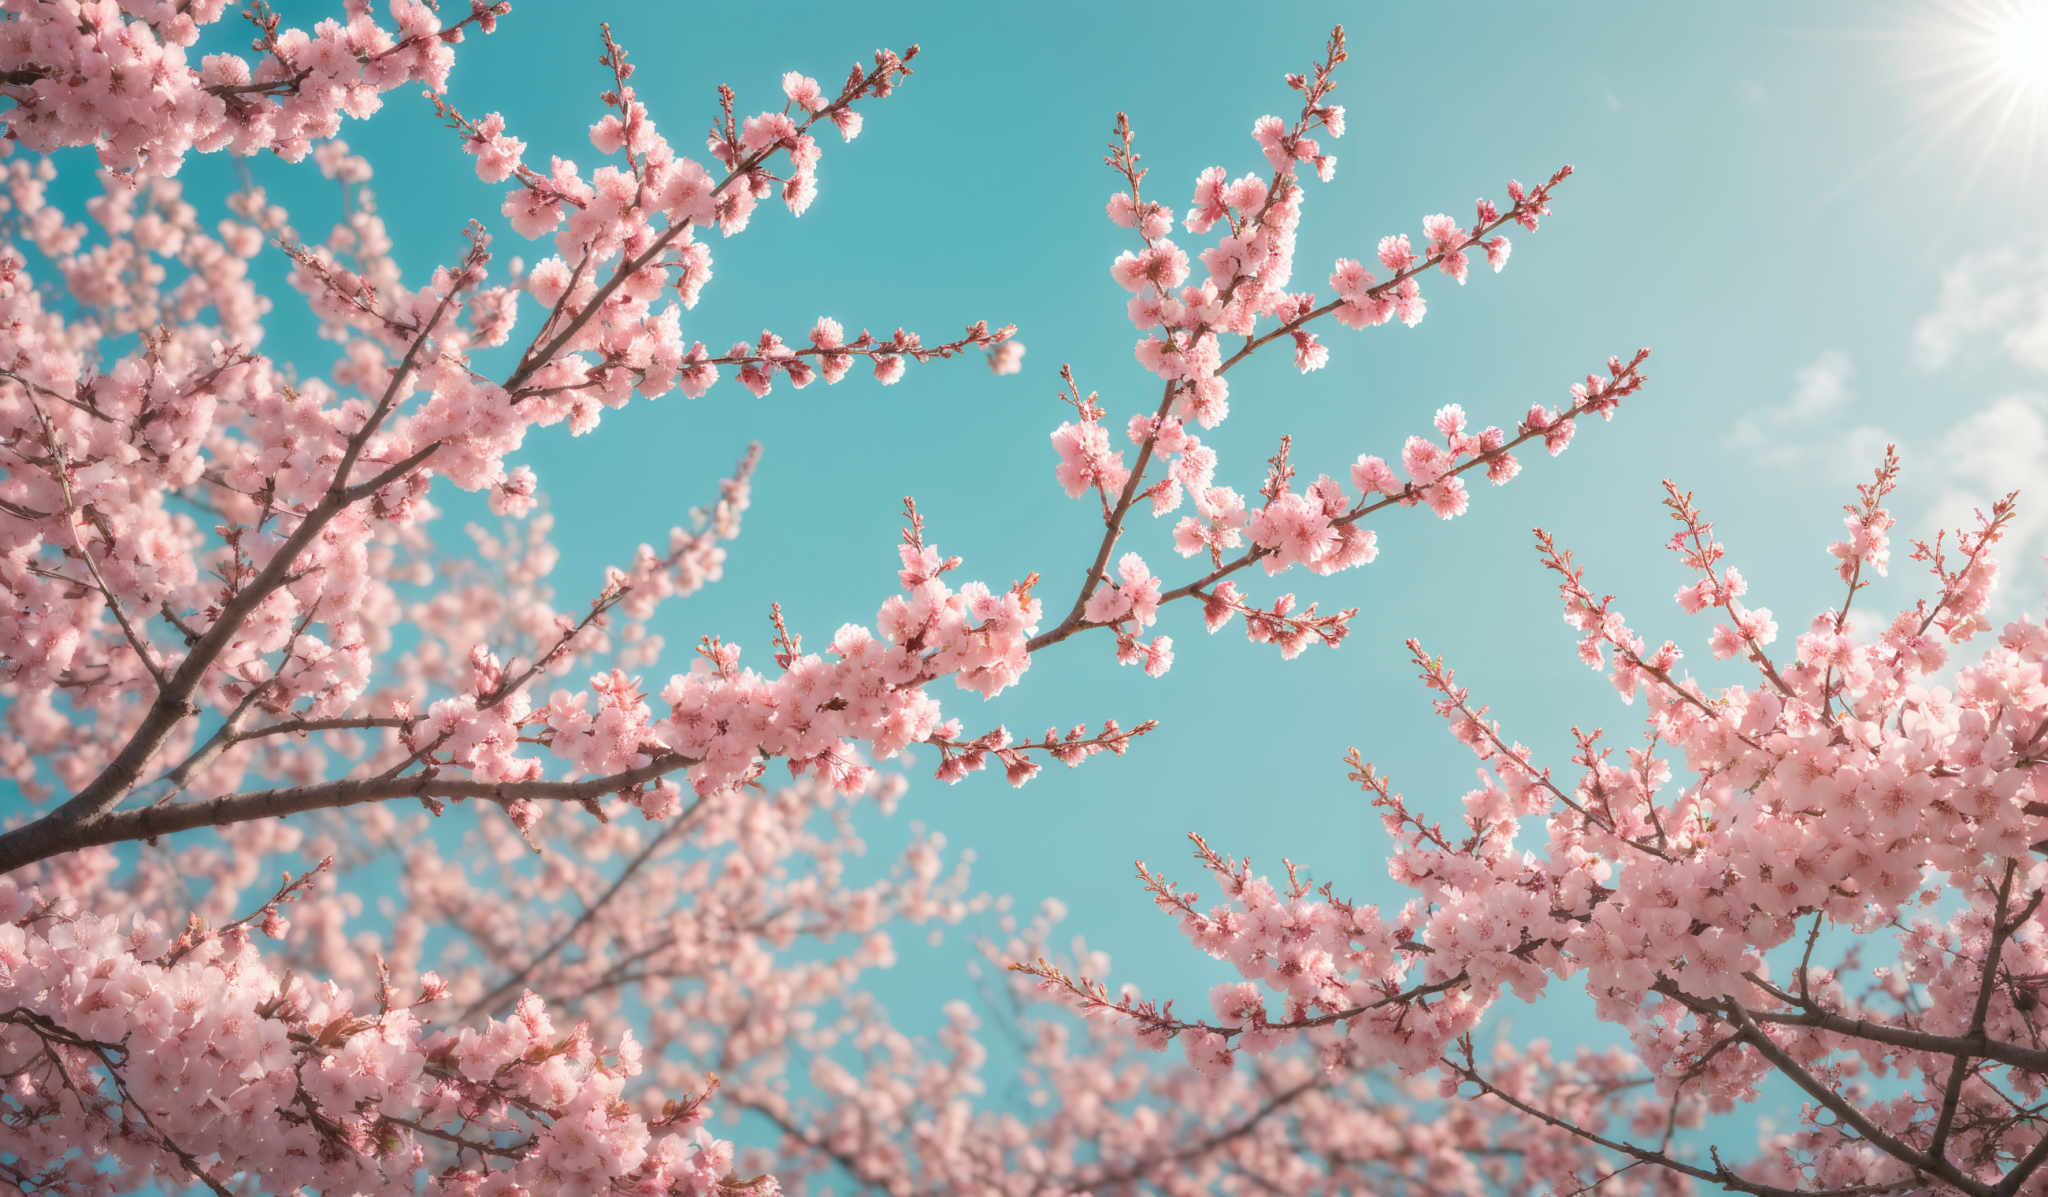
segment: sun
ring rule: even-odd
[[[2048,90],[2048,3],[2034,2],[2017,4],[1996,19],[1988,31],[1990,41],[1989,54],[1995,71],[2005,83],[2018,91],[2037,95]]]
[[[2032,4],[2020,4],[2001,18],[1993,30],[1993,56],[1997,62],[1997,70],[2008,84],[2024,92],[2041,92],[2048,89],[2048,5],[2037,0]]]
[[[2048,0],[1936,0],[1911,6],[1912,16],[1881,37],[1893,45],[1895,79],[1905,88],[1917,113],[1904,129],[1901,148],[1916,158],[1951,161],[1950,185],[1961,196],[1986,183],[2027,188],[2048,155]]]

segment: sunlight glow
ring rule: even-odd
[[[1893,35],[1901,81],[1909,88],[1919,114],[1908,136],[1914,152],[1930,155],[1960,154],[1960,169],[1952,178],[1960,195],[1987,181],[2025,187],[2048,154],[2048,0],[1937,0],[1913,9],[1915,15]]]
[[[1998,72],[2008,84],[2023,92],[2040,92],[2048,88],[2048,2],[2020,5],[2004,16],[1991,28],[1992,54]]]

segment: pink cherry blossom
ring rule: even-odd
[[[1769,652],[1777,631],[1768,611],[1741,605],[1747,586],[1690,494],[1666,483],[1665,507],[1679,528],[1669,543],[1695,577],[1676,597],[1684,612],[1725,611],[1710,640],[1717,658],[1743,657],[1754,680],[1713,689],[1681,671],[1677,645],[1650,646],[1546,532],[1536,538],[1586,662],[1650,707],[1642,746],[1613,745],[1576,727],[1569,773],[1542,766],[1473,700],[1443,660],[1408,644],[1435,711],[1482,767],[1452,822],[1408,802],[1354,750],[1348,762],[1394,840],[1388,871],[1417,897],[1397,913],[1349,903],[1287,862],[1284,885],[1194,839],[1197,859],[1222,889],[1216,906],[1140,864],[1144,886],[1199,950],[1232,963],[1245,979],[1212,990],[1209,1021],[1032,956],[1013,955],[1014,971],[1149,1048],[1179,1038],[1191,1067],[1222,1078],[1297,1051],[1357,1053],[1439,1081],[1439,1094],[1559,1135],[1609,1162],[1561,1158],[1560,1183],[1634,1170],[1663,1192],[1702,1186],[1752,1193],[1910,1189],[1958,1193],[2028,1191],[2046,1158],[2036,1121],[2007,1095],[2039,1091],[2044,1075],[2031,1030],[2044,965],[2038,922],[2048,883],[2048,803],[2038,796],[2048,744],[2048,630],[2026,615],[1993,630],[1985,614],[1999,541],[2016,512],[2010,495],[1953,538],[1914,544],[1931,577],[1931,595],[1861,635],[1848,612],[1883,557],[1898,460],[1891,452],[1848,510],[1851,539],[1833,547],[1848,594],[1814,619],[1790,658]],[[1582,976],[1596,1014],[1629,1036],[1631,1082],[1582,1103],[1528,1091],[1535,1055],[1476,1050],[1482,1020],[1510,993],[1526,1002]],[[1765,1081],[1790,1082],[1811,1097],[1791,1127],[1703,1154],[1673,1145],[1672,1130],[1762,1099]],[[1979,658],[1944,676],[1940,643],[1984,642]],[[1361,483],[1389,484],[1384,463],[1360,461]],[[1632,1105],[1627,1090],[1653,1085],[1657,1109]],[[1437,429],[1458,437],[1463,413],[1444,409]],[[1434,448],[1410,454],[1410,469],[1434,468]]]
[[[1030,1119],[976,1100],[992,1089],[972,1010],[952,1009],[933,1049],[893,1028],[867,988],[907,927],[929,935],[980,918],[1042,958],[1052,917],[1024,929],[968,883],[968,853],[914,824],[899,851],[867,856],[860,823],[894,811],[913,767],[953,783],[994,767],[1014,787],[1101,756],[1145,752],[1155,721],[1097,715],[1030,735],[988,712],[1069,640],[1162,679],[1176,663],[1175,620],[1230,624],[1286,657],[1344,641],[1357,609],[1252,588],[1299,565],[1320,578],[1373,562],[1390,507],[1464,512],[1477,471],[1504,484],[1530,440],[1559,452],[1583,415],[1609,417],[1642,386],[1644,353],[1612,359],[1552,409],[1476,431],[1457,407],[1339,477],[1297,478],[1286,436],[1262,469],[1222,454],[1233,369],[1271,344],[1309,373],[1348,349],[1317,322],[1359,328],[1424,318],[1423,275],[1505,261],[1505,225],[1534,229],[1569,168],[1458,225],[1441,216],[1378,244],[1384,281],[1341,258],[1324,296],[1298,287],[1294,262],[1312,182],[1333,177],[1341,29],[1229,168],[1203,170],[1188,215],[1145,192],[1130,121],[1113,124],[1111,220],[1134,237],[1108,266],[1136,333],[1127,379],[1159,388],[1116,412],[1061,367],[1053,478],[1088,524],[1067,557],[1003,582],[938,547],[974,539],[906,499],[894,579],[855,620],[812,630],[774,604],[758,638],[663,642],[673,603],[722,578],[754,490],[756,447],[674,527],[558,528],[547,506],[547,452],[602,452],[586,439],[629,405],[902,377],[972,352],[1000,376],[1025,372],[1015,328],[976,319],[943,336],[810,314],[779,328],[710,328],[725,238],[782,234],[819,203],[825,124],[853,142],[868,108],[911,76],[915,45],[835,75],[782,74],[780,101],[721,88],[709,114],[658,113],[607,26],[577,144],[541,158],[500,113],[465,116],[450,71],[507,6],[355,3],[306,30],[253,3],[250,52],[188,57],[226,3],[13,4],[0,28],[8,244],[0,248],[0,445],[0,575],[13,617],[0,623],[0,768],[26,799],[0,838],[0,1178],[31,1192],[664,1193],[767,1197],[825,1170],[884,1192],[1198,1191],[1254,1174],[1290,1191],[1452,1175],[1466,1190],[1522,1184],[1478,1147],[1493,1142],[1575,1177],[1600,1158],[1563,1129],[1513,1119],[1513,1100],[1586,1104],[1573,1086],[1621,1086],[1626,1060],[1509,1055],[1484,1117],[1449,1102],[1444,1125],[1380,1096],[1372,1065],[1425,1066],[1475,1022],[1495,984],[1540,987],[1544,967],[1505,936],[1591,912],[1616,878],[1601,838],[1569,844],[1554,906],[1545,862],[1457,896],[1426,841],[1402,845],[1399,875],[1467,906],[1388,919],[1234,873],[1243,916],[1184,916],[1198,943],[1232,956],[1245,984],[1218,997],[1215,1026],[1071,979],[1107,965],[1093,955],[1009,979],[1017,1002],[1079,994],[1098,1021],[1075,1032],[1054,1004],[1019,1015],[1031,1075],[1060,1099]],[[1887,735],[1865,697],[1978,631],[1991,527],[1953,559],[1929,549],[1952,594],[1877,660],[1842,617],[1808,628],[1785,684],[1823,695],[1784,726],[1794,791]],[[403,86],[423,86],[443,131],[420,129],[420,151],[467,163],[479,219],[440,264],[392,244],[371,162],[335,136]],[[1695,719],[1668,697],[1676,650],[1648,650],[1604,604],[1572,591],[1585,650],[1705,756],[1766,733],[1791,704]],[[2034,701],[2024,663],[1972,678],[1969,697],[1917,695],[1912,737],[1976,736],[1976,754],[1936,786],[1979,825],[2018,790],[1977,774],[2016,740],[1986,713]],[[190,154],[309,159],[345,196],[338,222],[303,228],[252,180],[207,211],[175,177]],[[1748,949],[1660,919],[1599,932],[1686,946],[1685,982],[1725,997]],[[1836,554],[1851,582],[1887,564],[1889,518],[1868,498]],[[1694,597],[1725,612],[1745,648],[1776,631],[1726,575]],[[1427,941],[1467,971],[1410,1002],[1402,945]],[[568,537],[619,536],[614,563],[578,583],[555,576]],[[272,309],[289,298],[328,347],[311,363],[283,360]],[[1882,774],[1871,806],[1887,837],[1920,843],[1899,812],[1920,774]],[[53,183],[89,145],[103,170],[80,215]],[[714,1112],[773,1126],[774,1150],[746,1151],[709,1129]],[[497,523],[452,531],[450,491],[475,492]],[[1508,803],[1546,814],[1548,800],[1517,773]],[[1646,1098],[1630,1111],[1662,1130],[1683,1117]],[[1852,879],[1816,836],[1790,845]],[[1368,1030],[1324,1030],[1369,1002]],[[1611,983],[1632,1001],[1651,991],[1625,970]]]

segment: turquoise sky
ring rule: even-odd
[[[753,504],[723,582],[662,616],[675,669],[699,634],[718,634],[765,658],[771,600],[816,642],[892,593],[900,498],[915,494],[935,544],[996,585],[1040,570],[1050,606],[1071,595],[1100,524],[1052,481],[1057,369],[1065,361],[1121,420],[1157,401],[1107,265],[1130,239],[1101,216],[1113,179],[1099,161],[1115,111],[1129,112],[1154,196],[1182,208],[1200,168],[1263,169],[1248,131],[1260,114],[1293,111],[1281,74],[1308,66],[1332,23],[1347,25],[1352,49],[1335,98],[1350,110],[1335,183],[1310,187],[1296,282],[1321,289],[1333,257],[1367,257],[1377,240],[1567,163],[1578,166],[1540,234],[1518,234],[1507,272],[1425,280],[1431,312],[1419,329],[1325,330],[1331,365],[1304,379],[1277,356],[1235,375],[1219,480],[1250,492],[1280,433],[1294,435],[1298,468],[1339,474],[1362,451],[1392,456],[1442,402],[1504,426],[1613,354],[1652,345],[1651,385],[1608,426],[1586,426],[1562,459],[1532,458],[1509,489],[1475,492],[1471,515],[1446,524],[1418,511],[1381,518],[1379,562],[1331,579],[1292,575],[1246,589],[1361,608],[1350,642],[1287,662],[1233,628],[1211,639],[1193,608],[1166,612],[1178,662],[1163,681],[1115,665],[1107,637],[1070,641],[1037,659],[1023,687],[990,703],[947,689],[943,701],[973,729],[1157,718],[1162,727],[1125,757],[1052,772],[1019,793],[988,774],[949,789],[921,761],[905,811],[976,851],[978,883],[1027,904],[1060,896],[1080,933],[1149,993],[1201,997],[1215,977],[1130,879],[1138,857],[1193,878],[1185,831],[1276,871],[1286,854],[1359,900],[1404,901],[1383,870],[1384,833],[1338,761],[1355,744],[1416,803],[1451,816],[1474,765],[1431,714],[1401,643],[1418,636],[1521,738],[1563,769],[1571,726],[1604,724],[1632,744],[1639,716],[1581,664],[1527,533],[1539,522],[1570,545],[1647,636],[1674,636],[1700,663],[1708,630],[1668,601],[1684,579],[1657,502],[1662,477],[1694,490],[1787,638],[1840,592],[1824,547],[1887,436],[1906,457],[1900,532],[2048,476],[2048,251],[2037,191],[2048,170],[2039,127],[1960,109],[1962,16],[1924,5],[1389,5],[1379,4],[692,5],[527,3],[459,57],[450,97],[472,117],[497,109],[531,152],[593,157],[582,130],[600,114],[597,20],[605,14],[640,68],[635,83],[674,143],[696,153],[721,81],[737,87],[742,113],[779,105],[783,69],[834,81],[877,46],[923,45],[914,79],[867,113],[858,141],[826,144],[819,201],[800,221],[765,206],[747,235],[718,246],[717,275],[685,331],[716,349],[769,328],[797,340],[821,313],[884,333],[901,323],[935,341],[977,318],[1016,323],[1030,350],[1021,376],[993,378],[977,360],[920,368],[888,390],[861,379],[754,400],[729,381],[703,399],[636,403],[578,441],[558,428],[527,442],[562,534],[564,603],[700,502],[751,439],[765,443]],[[482,184],[422,99],[394,92],[380,117],[343,133],[374,164],[383,212],[413,279],[454,251],[465,219],[496,216],[502,188]],[[909,958],[884,991],[913,1026],[969,987],[954,950]],[[2044,522],[2031,516],[2005,611],[2039,598]],[[255,164],[285,202],[332,203],[312,167]],[[1128,540],[1174,583],[1184,579],[1163,521]],[[1561,1000],[1513,1016],[1524,1030],[1563,1022]],[[291,22],[329,11],[310,3],[279,5]],[[1881,606],[1905,601],[1900,568]]]
[[[1506,423],[1612,354],[1652,345],[1651,386],[1619,415],[1448,524],[1414,511],[1380,521],[1380,561],[1337,578],[1283,577],[1304,598],[1362,609],[1347,645],[1287,662],[1233,630],[1211,639],[1191,609],[1167,614],[1179,661],[1162,682],[1114,665],[1107,639],[1069,641],[1038,659],[1023,687],[988,704],[963,692],[945,700],[971,727],[1158,717],[1163,726],[1127,757],[1054,772],[1019,793],[987,775],[949,789],[921,772],[906,810],[977,851],[980,883],[1028,903],[1056,894],[1073,907],[1070,923],[1150,993],[1203,993],[1211,976],[1130,880],[1133,859],[1179,866],[1187,830],[1275,869],[1287,854],[1361,899],[1402,900],[1383,870],[1384,835],[1338,761],[1355,743],[1414,800],[1450,814],[1473,765],[1432,716],[1406,662],[1405,636],[1445,654],[1510,729],[1563,767],[1570,726],[1605,724],[1630,743],[1638,716],[1579,663],[1527,531],[1539,522],[1572,546],[1648,635],[1673,635],[1702,661],[1707,630],[1668,602],[1684,575],[1663,544],[1660,478],[1694,489],[1787,636],[1839,592],[1825,552],[1852,486],[1893,436],[1907,459],[1900,531],[1924,529],[1933,511],[2042,478],[2043,250],[2019,127],[1995,137],[1937,104],[1928,64],[1962,35],[1954,17],[1906,6],[1461,6],[1457,19],[1416,5],[1186,5],[1172,10],[1050,3],[1024,6],[619,6],[612,27],[641,68],[634,82],[678,145],[693,145],[721,81],[738,87],[742,112],[772,105],[785,67],[832,79],[876,45],[922,44],[916,77],[869,113],[859,141],[827,147],[820,200],[801,221],[765,209],[748,234],[718,248],[717,277],[687,331],[718,347],[768,328],[799,335],[817,315],[937,337],[974,318],[1016,322],[1030,350],[1022,376],[996,379],[975,362],[919,369],[886,391],[861,380],[753,400],[736,387],[629,407],[584,441],[544,435],[529,447],[563,529],[563,593],[675,519],[752,438],[766,443],[754,502],[724,582],[663,616],[676,649],[709,632],[764,650],[770,600],[813,638],[871,614],[892,587],[900,497],[915,494],[937,544],[998,585],[1038,569],[1051,596],[1069,595],[1094,537],[1094,517],[1051,479],[1057,366],[1066,361],[1119,417],[1157,400],[1106,267],[1129,237],[1100,216],[1112,179],[1098,160],[1116,110],[1131,114],[1154,194],[1181,206],[1202,166],[1253,169],[1252,120],[1289,103],[1280,75],[1307,66],[1331,23],[1347,24],[1353,53],[1336,94],[1351,114],[1335,184],[1311,188],[1296,276],[1318,287],[1334,256],[1367,254],[1377,238],[1569,161],[1579,167],[1540,234],[1518,236],[1509,270],[1459,288],[1433,277],[1429,318],[1417,329],[1326,330],[1332,364],[1304,379],[1277,358],[1235,376],[1222,479],[1250,491],[1279,433],[1294,434],[1300,468],[1338,473],[1362,450],[1391,455],[1441,402],[1461,401],[1478,421]],[[497,108],[535,151],[589,154],[581,130],[597,113],[596,6],[527,4],[460,59],[451,94],[472,115]],[[392,112],[353,130],[409,267],[452,244],[463,219],[498,202],[434,130],[422,103],[393,95]],[[932,1006],[958,988],[949,962],[888,982]],[[1174,562],[1162,522],[1132,539],[1163,572]]]
[[[1574,722],[1633,738],[1638,716],[1580,664],[1527,532],[1539,522],[1572,546],[1648,635],[1672,634],[1702,659],[1705,632],[1668,601],[1683,579],[1657,501],[1665,476],[1697,491],[1763,603],[1790,633],[1839,592],[1825,553],[1853,484],[1893,436],[1907,458],[1901,525],[1918,530],[1939,509],[2048,476],[2042,434],[2044,248],[2019,127],[1996,137],[1937,102],[1928,64],[1962,37],[1955,15],[1912,6],[1468,6],[1318,5],[1134,7],[1051,5],[606,6],[645,100],[679,146],[695,147],[721,81],[737,87],[741,112],[777,105],[785,68],[832,80],[878,45],[922,44],[916,77],[869,113],[856,143],[827,145],[820,200],[800,221],[766,208],[746,235],[718,247],[717,277],[685,330],[716,348],[768,328],[799,336],[820,313],[885,332],[900,323],[935,339],[976,318],[1015,322],[1030,350],[1022,375],[997,379],[975,361],[917,369],[889,390],[859,379],[754,400],[736,386],[630,406],[581,441],[553,432],[528,442],[562,531],[564,595],[681,516],[752,439],[766,444],[753,506],[723,582],[662,617],[674,656],[707,632],[765,651],[771,600],[814,639],[872,612],[893,587],[900,497],[915,494],[937,544],[998,585],[1038,569],[1051,596],[1070,595],[1095,536],[1095,518],[1052,482],[1056,368],[1067,361],[1119,418],[1157,401],[1107,265],[1129,238],[1101,216],[1112,178],[1099,160],[1115,111],[1129,112],[1155,195],[1181,207],[1201,167],[1255,168],[1251,121],[1290,102],[1281,74],[1305,68],[1337,21],[1351,37],[1337,97],[1350,111],[1335,183],[1311,188],[1296,277],[1318,287],[1333,257],[1366,255],[1377,239],[1568,162],[1579,167],[1540,233],[1520,236],[1505,274],[1430,280],[1431,315],[1418,329],[1326,330],[1332,363],[1304,379],[1276,357],[1235,376],[1221,479],[1249,492],[1280,433],[1293,433],[1302,470],[1339,472],[1361,451],[1391,454],[1445,401],[1503,425],[1613,354],[1652,345],[1651,386],[1619,415],[1448,524],[1414,511],[1380,521],[1380,561],[1344,576],[1280,578],[1304,598],[1361,609],[1349,643],[1288,662],[1232,630],[1211,639],[1191,608],[1167,614],[1179,660],[1161,682],[1113,664],[1107,638],[1060,645],[996,702],[947,693],[971,728],[1158,717],[1163,726],[1127,757],[1054,772],[1018,793],[990,775],[945,788],[920,769],[906,810],[978,853],[978,881],[1027,905],[1057,895],[1072,907],[1071,925],[1149,993],[1202,995],[1213,977],[1130,880],[1133,859],[1180,866],[1188,830],[1276,870],[1286,854],[1362,900],[1403,901],[1383,871],[1384,833],[1338,762],[1355,743],[1413,799],[1450,815],[1474,765],[1434,720],[1406,662],[1406,636],[1444,654],[1514,733],[1562,765]],[[472,116],[497,109],[533,150],[591,156],[583,130],[598,114],[597,5],[526,4],[459,59],[450,94]],[[495,215],[500,189],[481,185],[421,101],[395,93],[385,115],[345,132],[376,167],[383,210],[409,271],[429,268],[471,214]],[[955,957],[913,958],[885,985],[907,1021],[965,988]],[[1164,572],[1176,563],[1161,522],[1130,539]],[[1991,426],[1962,456],[1943,444],[1966,421]],[[322,183],[272,166],[282,193]],[[1549,1007],[1516,1017],[1523,1028],[1555,1021]]]

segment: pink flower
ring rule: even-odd
[[[1128,476],[1121,451],[1111,449],[1108,432],[1097,421],[1089,420],[1078,423],[1063,423],[1052,433],[1052,441],[1060,460],[1056,473],[1062,487],[1069,498],[1077,498],[1092,488],[1108,492],[1120,491]]]
[[[1438,259],[1438,269],[1452,276],[1461,286],[1466,282],[1468,267],[1466,255],[1462,252],[1466,245],[1467,231],[1447,215],[1440,213],[1424,218],[1424,231],[1430,242],[1428,254]]]
[[[827,107],[829,103],[816,80],[796,72],[787,72],[782,78],[782,89],[789,100],[806,111],[816,113]]]
[[[1162,292],[1178,286],[1187,278],[1188,262],[1186,254],[1169,242],[1162,242],[1134,254],[1127,251],[1118,257],[1112,268],[1112,273],[1118,283],[1128,290],[1137,291],[1147,286]]]
[[[1228,208],[1224,193],[1226,172],[1221,166],[1204,169],[1197,180],[1194,191],[1193,204],[1185,218],[1185,227],[1190,233],[1201,234],[1209,232],[1217,222],[1227,216]]]
[[[492,112],[477,123],[475,134],[465,140],[465,148],[478,157],[477,172],[480,179],[488,183],[500,182],[518,169],[526,146],[523,141],[503,134],[505,123],[500,114]]]
[[[1213,1077],[1229,1073],[1234,1065],[1234,1055],[1225,1037],[1211,1031],[1198,1029],[1182,1033],[1182,1040],[1189,1064],[1200,1074]]]

